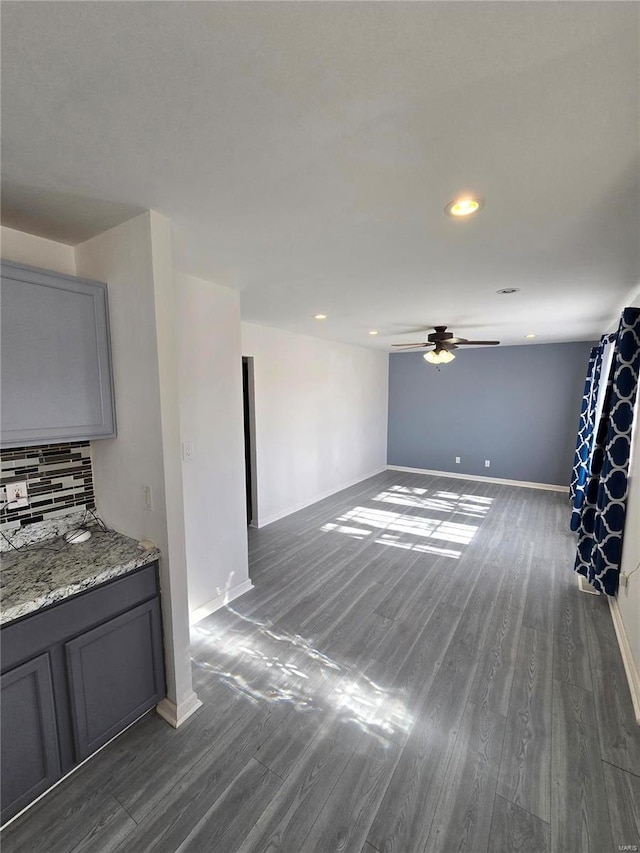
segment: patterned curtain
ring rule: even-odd
[[[601,415],[594,444],[590,472],[587,478],[578,530],[578,545],[574,571],[585,576],[594,588],[611,596],[617,593],[625,522],[628,487],[628,472],[635,404],[640,370],[640,308],[626,308],[623,313],[619,327]]]
[[[571,522],[571,530],[577,530],[584,498],[584,491],[592,452],[594,432],[594,422],[602,362],[603,351],[606,338],[602,337],[599,345],[591,349],[581,408],[577,439],[569,496],[574,506]]]

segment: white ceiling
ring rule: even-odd
[[[174,222],[176,265],[185,271],[241,290],[243,319],[369,346],[422,338],[409,330],[440,322],[465,335],[523,344],[526,332],[538,332],[538,342],[597,338],[640,277],[639,4],[622,2],[207,2],[3,3],[2,12],[3,223],[69,243],[78,242],[151,207]],[[472,221],[453,221],[442,210],[460,191],[474,191],[486,200],[486,208]],[[504,286],[521,290],[509,297],[495,295]],[[330,316],[322,325],[311,317],[320,310]],[[369,327],[380,329],[379,339],[366,336]]]

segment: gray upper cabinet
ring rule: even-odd
[[[8,447],[113,437],[115,433],[115,417],[108,317],[107,287],[103,283],[81,279],[2,260],[0,297],[1,319],[1,446]]]

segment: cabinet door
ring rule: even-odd
[[[115,435],[115,429],[106,285],[7,262],[1,262],[1,372],[2,394],[1,430],[2,446],[20,446],[86,438],[103,438]]]
[[[87,632],[65,644],[70,682],[71,703],[77,761],[87,757],[145,712],[158,703],[165,693],[160,608],[156,598]]]
[[[58,749],[56,722],[49,655],[45,653],[22,665],[2,675],[0,683],[2,770],[2,822],[6,821],[46,790],[61,776]]]

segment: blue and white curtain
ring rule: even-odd
[[[608,377],[603,406],[594,441],[579,514],[572,517],[572,526],[577,517],[578,542],[575,571],[585,576],[595,589],[612,596],[617,593],[625,523],[628,488],[628,473],[635,405],[640,371],[640,308],[626,308],[623,313],[615,340],[613,357]]]
[[[574,507],[572,512],[571,529],[577,531],[584,498],[584,491],[590,467],[593,446],[595,413],[599,387],[604,347],[607,339],[602,337],[599,345],[591,349],[581,408],[570,490],[569,495]]]

